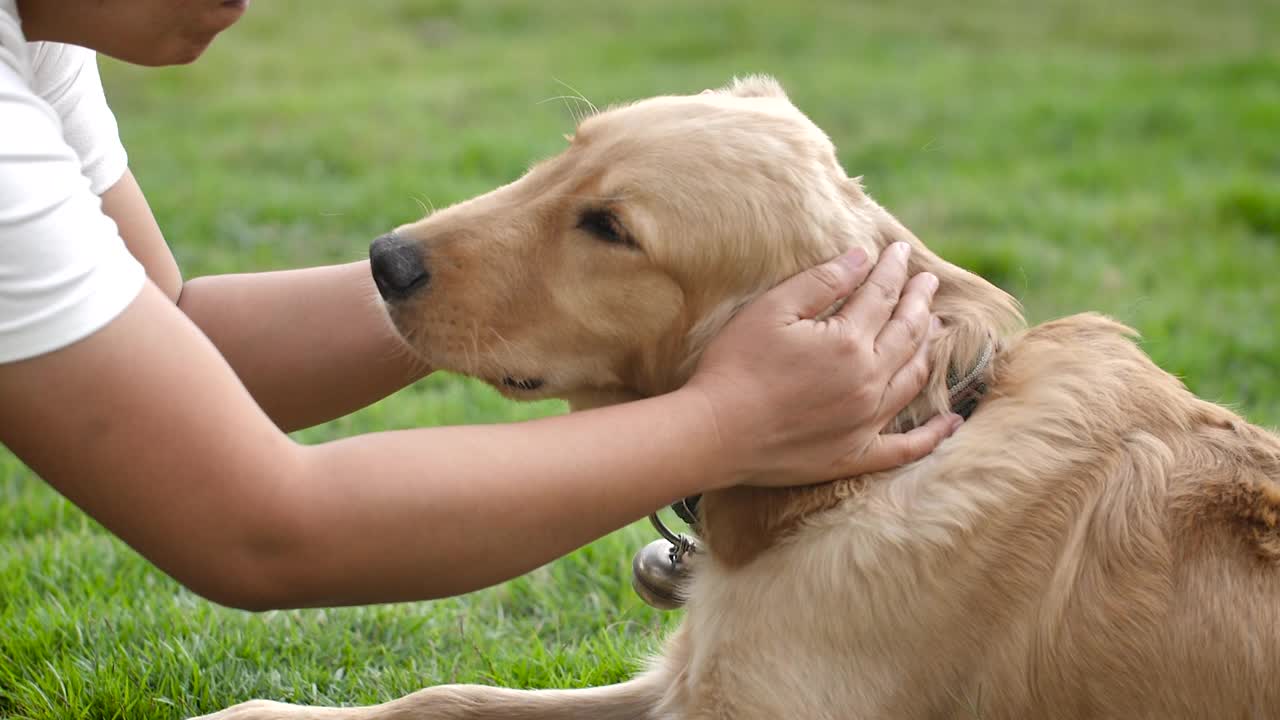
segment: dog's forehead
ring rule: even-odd
[[[785,98],[740,98],[717,93],[692,96],[662,96],[612,108],[584,120],[578,128],[574,138],[586,144],[611,144],[634,145],[624,141],[641,139],[651,142],[677,143],[682,140],[712,143],[717,137],[731,139],[749,135],[774,136],[782,134],[794,136],[812,132],[821,133]]]
[[[835,166],[834,151],[827,136],[784,98],[742,98],[718,94],[659,97],[611,109],[582,121],[573,139],[577,168],[627,186],[647,187],[656,184],[666,187],[699,178],[782,174],[773,180],[808,184],[815,181],[814,173],[823,172]]]

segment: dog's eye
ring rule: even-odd
[[[634,248],[639,247],[626,231],[612,211],[605,209],[591,209],[582,212],[577,227],[606,242]]]

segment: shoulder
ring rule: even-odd
[[[98,69],[98,56],[94,51],[77,46],[51,43],[29,43],[27,47],[29,91],[51,110],[56,118],[63,138],[79,157],[84,175],[89,178],[93,192],[100,195],[119,180],[127,166],[127,155],[121,143],[115,117],[107,103]]]
[[[82,172],[89,180],[93,193],[100,194],[120,179],[127,166],[127,156],[121,143],[115,119],[107,104],[98,70],[96,53],[86,48],[54,42],[27,42],[14,0],[0,0],[0,115],[10,140],[20,144],[29,141],[31,117],[43,116],[41,130],[53,128],[79,158]]]
[[[54,105],[64,97],[92,90],[95,85],[100,87],[96,69],[96,53],[86,48],[54,42],[28,42],[23,32],[21,21],[14,0],[0,0],[0,66],[8,66],[23,82],[34,95]]]
[[[32,91],[54,107],[71,105],[83,95],[101,93],[101,83],[97,68],[97,56],[94,51],[77,46],[51,42],[28,43],[28,58]]]
[[[103,212],[95,183],[115,182],[123,171],[121,154],[112,154],[101,136],[81,136],[91,142],[74,147],[67,122],[50,103],[36,93],[28,77],[11,63],[0,61],[0,186],[0,363],[26,358],[67,345],[102,327],[131,301],[144,282],[140,265],[130,256],[113,223]]]

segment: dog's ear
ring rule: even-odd
[[[721,91],[737,97],[769,97],[787,99],[786,93],[779,82],[771,76],[755,74],[739,78],[735,77],[731,83]]]

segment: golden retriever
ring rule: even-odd
[[[770,78],[752,77],[700,96],[652,98],[583,120],[566,150],[508,186],[396,230],[389,276],[390,314],[401,333],[432,365],[477,376],[515,398],[557,396],[584,408],[671,391],[687,379],[706,341],[745,303],[780,280],[858,244],[874,255],[895,240],[913,243],[912,272],[930,271],[941,279],[933,309],[946,325],[930,349],[933,373],[927,389],[896,421],[900,430],[947,408],[948,371],[965,373],[991,340],[995,356],[982,378],[989,390],[970,420],[931,456],[900,469],[814,487],[779,490],[743,487],[708,494],[700,505],[703,551],[694,556],[683,624],[648,671],[621,685],[584,690],[522,691],[476,686],[441,686],[369,708],[310,708],[259,701],[233,707],[216,718],[523,719],[988,718],[1280,718],[1280,439],[1216,405],[1198,399],[1138,350],[1125,327],[1098,315],[1079,315],[1025,330],[1016,302],[996,287],[934,255],[842,171],[831,143]]]

